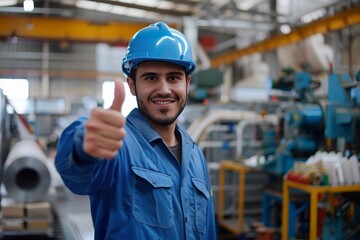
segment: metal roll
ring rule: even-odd
[[[10,148],[10,134],[11,136],[10,127],[10,115],[6,112],[7,101],[2,89],[0,89],[0,159],[0,170],[1,170],[4,163],[9,152]],[[2,178],[0,173],[0,175],[0,182]]]
[[[8,196],[13,198],[17,201],[24,202],[28,202],[41,201],[46,199],[47,194],[50,184],[51,178],[49,170],[46,162],[46,158],[45,154],[36,142],[31,140],[21,140],[12,146],[5,162],[3,170],[3,180]]]

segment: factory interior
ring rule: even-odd
[[[63,130],[79,116],[87,116],[94,107],[108,108],[113,101],[114,79],[127,80],[121,70],[121,62],[131,37],[138,31],[152,23],[161,21],[182,32],[190,41],[197,67],[192,75],[186,106],[178,120],[198,145],[206,158],[212,188],[217,239],[290,240],[310,239],[333,240],[360,240],[360,0],[108,0],[0,0],[0,182],[1,186],[0,239],[43,239],[86,240],[95,238],[88,196],[78,195],[68,190],[54,166],[58,140]],[[138,104],[126,85],[126,96],[122,111],[125,117]]]

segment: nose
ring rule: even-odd
[[[163,76],[158,83],[157,89],[157,93],[162,95],[166,95],[171,93],[171,89],[170,85]]]

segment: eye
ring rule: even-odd
[[[179,76],[175,75],[171,75],[167,78],[171,81],[177,81],[181,79]]]
[[[152,81],[156,80],[156,76],[154,75],[149,75],[145,77],[144,76],[144,80]]]

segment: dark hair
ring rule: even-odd
[[[185,71],[185,79],[187,79],[189,75],[189,71],[187,71],[184,67]]]
[[[128,77],[131,78],[135,83],[136,77],[136,68],[132,68]]]

